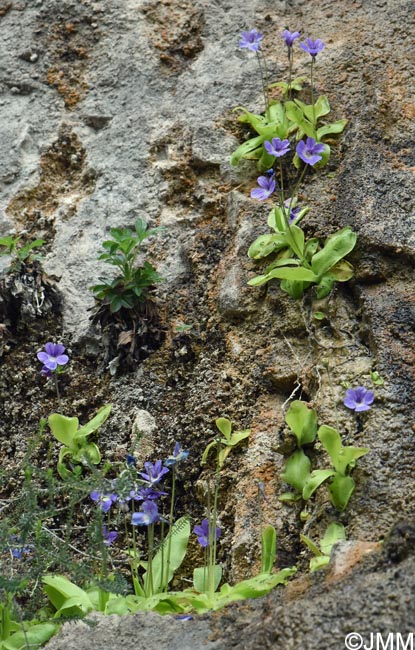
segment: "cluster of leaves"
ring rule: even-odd
[[[139,254],[142,242],[149,237],[159,232],[160,228],[149,228],[143,219],[139,218],[135,221],[134,230],[127,228],[114,228],[110,230],[111,240],[104,241],[102,247],[106,250],[97,258],[119,269],[119,275],[111,279],[100,277],[100,283],[91,287],[96,299],[102,304],[109,307],[111,313],[115,313],[123,308],[131,310],[147,298],[149,290],[162,279],[153,266],[147,261],[136,268],[136,261]]]
[[[82,465],[99,464],[101,458],[101,454],[98,447],[95,443],[88,442],[88,436],[95,432],[107,419],[111,411],[111,405],[106,405],[100,409],[94,417],[86,424],[80,427],[78,417],[69,417],[56,413],[51,414],[48,419],[48,423],[51,431],[55,438],[64,445],[60,451],[57,466],[57,470],[61,478],[65,479],[74,474],[79,475],[82,470]],[[70,460],[72,469],[69,469],[64,461],[66,457],[66,461]]]
[[[268,218],[268,225],[275,232],[262,235],[255,240],[248,250],[248,255],[251,259],[258,260],[267,257],[272,254],[276,255],[275,259],[268,265],[263,274],[256,276],[247,283],[251,286],[260,286],[274,279],[281,279],[281,289],[294,298],[300,298],[309,286],[314,285],[317,298],[324,298],[329,294],[335,282],[345,282],[353,276],[353,266],[343,258],[352,251],[357,241],[357,235],[350,228],[346,227],[330,236],[322,246],[316,237],[306,240],[304,232],[298,224],[304,215],[308,212],[308,208],[303,208],[290,225],[285,208],[276,206],[271,211]]]
[[[37,239],[31,242],[25,244],[21,244],[21,237],[5,236],[7,237],[0,238],[0,255],[6,255],[11,257],[11,263],[8,269],[8,272],[19,272],[24,264],[32,263],[41,259],[42,255],[34,250],[41,247],[45,242],[41,239]]]
[[[303,500],[308,501],[317,489],[324,483],[328,482],[328,490],[331,503],[340,511],[345,509],[354,490],[356,484],[350,474],[355,466],[358,459],[368,453],[369,449],[342,445],[340,433],[335,429],[324,424],[318,428],[317,421],[317,415],[314,409],[309,408],[306,403],[296,400],[291,404],[286,416],[286,421],[297,443],[297,449],[288,457],[281,477],[285,483],[294,488],[295,492],[288,492],[281,495],[280,499],[285,502]],[[329,455],[332,467],[328,469],[321,469],[311,470],[311,460],[304,450],[305,446],[312,445],[315,441],[317,436]]]
[[[322,159],[315,167],[324,167],[330,159],[330,145],[324,141],[327,137],[340,134],[347,124],[347,120],[343,119],[330,123],[323,123],[319,125],[319,121],[330,113],[330,106],[327,97],[323,95],[318,98],[314,104],[308,105],[298,99],[282,102],[271,102],[264,114],[255,114],[240,105],[233,110],[242,112],[238,119],[241,123],[248,124],[258,135],[247,140],[236,149],[231,156],[231,164],[237,166],[241,159],[258,160],[258,171],[265,171],[274,166],[275,158],[267,152],[264,146],[264,142],[277,138],[284,140],[294,136],[296,140],[301,140],[304,136],[311,137],[318,142],[322,142],[325,148],[322,154]],[[301,77],[294,80],[290,87],[295,90],[302,90],[301,82],[305,79]],[[301,163],[296,153],[293,160],[294,166],[299,169]],[[278,86],[285,82],[280,82],[270,87]]]
[[[310,571],[314,571],[324,567],[329,563],[332,549],[335,544],[346,539],[344,526],[337,522],[331,522],[327,528],[322,539],[320,541],[318,547],[308,536],[301,534],[300,536],[301,540],[305,543],[314,556],[310,561]]]

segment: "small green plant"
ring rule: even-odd
[[[318,436],[324,448],[325,448],[331,459],[334,470],[331,475],[328,488],[331,501],[338,510],[344,510],[355,488],[355,482],[350,473],[356,465],[356,461],[370,451],[368,448],[362,448],[350,446],[342,446],[341,437],[338,431],[331,427],[324,425],[319,428]],[[317,470],[312,474],[315,474],[325,470]]]
[[[332,548],[337,542],[346,540],[345,530],[343,525],[333,521],[328,527],[323,537],[320,541],[318,547],[308,536],[301,534],[300,537],[301,539],[311,551],[315,555],[310,561],[310,571],[314,571],[324,567],[329,563]]]
[[[260,286],[274,279],[281,279],[281,289],[295,299],[300,298],[308,287],[315,284],[315,292],[318,299],[326,297],[336,282],[345,282],[353,278],[353,266],[343,258],[350,253],[356,245],[357,235],[348,226],[328,237],[323,246],[315,237],[306,240],[304,232],[297,224],[309,209],[304,207],[290,224],[280,207],[276,207],[271,212],[268,219],[268,225],[274,230],[274,234],[268,234],[262,235],[255,240],[248,250],[248,255],[251,259],[258,260],[276,254],[275,259],[266,267],[265,271],[248,282],[249,286]]]
[[[114,228],[110,230],[111,240],[104,241],[102,246],[105,250],[98,259],[116,267],[120,274],[111,279],[105,278],[100,278],[101,283],[91,287],[96,299],[109,307],[111,313],[116,313],[122,308],[131,310],[146,299],[150,288],[162,279],[153,266],[147,261],[136,268],[136,263],[142,242],[147,238],[160,231],[160,228],[149,228],[143,219],[139,218],[135,221],[134,230],[127,228]]]
[[[286,415],[286,421],[297,441],[297,449],[288,457],[281,477],[284,482],[294,488],[295,492],[286,492],[280,496],[280,501],[291,502],[301,500],[308,501],[317,489],[328,480],[328,489],[331,502],[340,511],[346,507],[355,487],[355,483],[350,474],[359,458],[368,453],[370,449],[342,445],[340,434],[333,428],[322,424],[317,431],[317,417],[316,412],[301,401],[293,401]],[[313,444],[317,436],[329,455],[332,463],[332,468],[311,470],[311,459],[304,451],[303,446]]]
[[[12,260],[8,271],[19,272],[24,264],[32,263],[41,259],[42,255],[33,251],[37,248],[40,248],[45,242],[40,238],[26,244],[21,244],[21,237],[5,236],[7,237],[0,238],[0,255],[7,255],[11,256]]]
[[[100,409],[94,417],[86,424],[80,427],[78,417],[69,417],[56,413],[49,415],[48,422],[51,431],[55,438],[64,445],[60,450],[57,468],[59,475],[64,479],[72,475],[74,471],[79,474],[83,465],[99,464],[101,456],[98,446],[94,443],[88,442],[88,436],[95,432],[107,419],[111,410],[111,405],[106,405]],[[70,460],[72,466],[72,470],[69,469],[63,459]]]

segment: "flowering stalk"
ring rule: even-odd
[[[169,520],[170,530],[172,530],[174,511],[175,491],[176,473],[176,469],[174,465],[172,467],[172,481],[171,500],[170,507]],[[168,540],[167,554],[166,565],[166,576],[164,584],[164,591],[167,592],[168,588],[169,575],[171,560],[171,554],[172,536],[170,533]],[[164,553],[163,551],[162,559],[164,560]],[[162,566],[162,576],[164,575]]]
[[[214,482],[214,494],[212,514],[209,518],[209,553],[208,576],[208,593],[210,598],[212,598],[215,590],[215,573],[217,549],[217,509],[218,503],[219,483],[220,461],[219,463],[220,443],[220,438],[217,441],[217,459]]]

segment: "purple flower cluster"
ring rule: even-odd
[[[116,502],[121,505],[123,510],[128,511],[127,503],[131,501],[141,501],[140,511],[132,513],[131,524],[135,526],[140,525],[149,526],[161,520],[158,509],[157,500],[168,493],[156,488],[164,476],[170,471],[169,467],[175,468],[179,462],[187,458],[189,452],[183,449],[180,444],[176,442],[172,455],[163,463],[160,459],[154,463],[148,462],[144,463],[144,471],[136,472],[135,468],[136,464],[135,459],[132,455],[128,455],[126,460],[127,468],[119,477],[108,483],[107,489],[101,490],[93,490],[90,494],[90,498],[97,503],[102,513],[107,513]],[[109,546],[115,540],[117,535],[115,531],[109,531],[104,525],[102,532],[104,545]],[[136,479],[131,475],[136,474]]]

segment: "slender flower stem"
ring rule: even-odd
[[[269,120],[269,99],[268,84],[266,64],[263,56],[261,60],[261,55],[259,51],[257,51],[256,54],[260,72],[262,84],[265,106],[265,115],[267,120]]]
[[[292,77],[293,61],[293,49],[292,47],[288,47],[288,56],[289,64],[288,83],[287,94],[288,100],[291,100],[292,93],[291,84]]]
[[[154,595],[154,589],[152,565],[154,544],[154,524],[150,524],[148,527],[148,561],[147,570],[148,578],[145,585],[146,597]]]
[[[175,497],[175,493],[176,471],[174,465],[172,468],[172,484],[171,499],[169,519],[170,528],[170,532],[168,542],[167,554],[166,571],[166,576],[164,586],[164,591],[167,592],[169,579],[169,575],[171,560],[172,531],[173,527],[174,505]],[[164,558],[164,551],[163,556]],[[162,574],[163,576],[163,569]]]
[[[220,469],[219,462],[220,442],[218,440],[217,447],[217,460],[214,485],[214,499],[213,503],[212,518],[209,517],[209,573],[208,577],[209,585],[209,597],[212,598],[215,590],[215,575],[216,559],[217,543],[216,536],[217,514],[217,510],[219,486],[219,471]]]
[[[312,111],[313,117],[313,128],[315,131],[316,127],[316,118],[315,111],[314,98],[313,77],[313,71],[315,59],[314,60],[314,56],[312,59],[310,73],[311,94]]]
[[[57,396],[60,410],[62,410],[62,406],[61,401],[59,388],[58,383],[58,378],[56,373],[54,373],[54,380]]]

